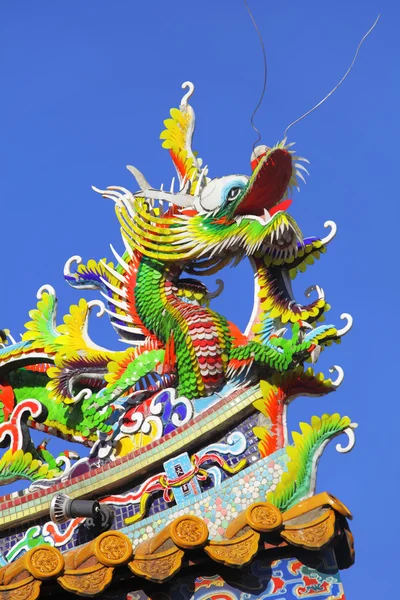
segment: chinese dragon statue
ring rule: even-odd
[[[174,575],[193,550],[223,565],[243,567],[251,562],[261,547],[294,547],[313,552],[334,543],[343,550],[337,561],[348,567],[353,556],[347,508],[330,494],[315,494],[316,463],[329,440],[344,432],[350,437],[345,452],[353,446],[355,423],[337,414],[316,416],[289,440],[286,419],[287,406],[297,395],[321,396],[336,390],[344,378],[341,367],[332,367],[333,380],[304,365],[317,362],[320,352],[347,334],[353,319],[345,313],[343,327],[325,323],[325,314],[330,308],[319,285],[308,289],[309,305],[295,300],[290,282],[324,253],[337,230],[334,222],[325,222],[329,232],[324,238],[305,237],[289,212],[291,192],[309,171],[286,138],[272,147],[257,146],[251,155],[251,175],[237,174],[213,178],[191,147],[196,118],[189,101],[195,87],[188,81],[179,107],[171,110],[161,137],[178,174],[168,190],[154,188],[137,168],[128,166],[139,188],[132,192],[117,185],[95,191],[114,201],[115,213],[121,227],[122,250],[111,249],[115,261],[69,258],[63,272],[68,284],[78,290],[96,290],[103,299],[79,300],[58,325],[56,292],[51,285],[42,285],[19,342],[6,329],[0,331],[0,443],[5,450],[0,460],[0,483],[9,484],[20,478],[27,480],[28,489],[1,498],[1,529],[14,524],[16,534],[1,540],[0,598],[7,590],[7,569],[37,552],[54,551],[64,565],[54,576],[66,591],[93,595],[102,592],[112,579],[107,570],[120,563],[100,563],[107,573],[96,589],[63,552],[88,547],[97,539],[84,517],[73,518],[64,526],[48,518],[50,500],[61,489],[75,497],[95,497],[115,511],[113,530],[117,548],[128,547],[123,559],[138,578],[161,583]],[[248,258],[254,271],[254,309],[244,332],[212,308],[212,301],[224,288],[221,280],[213,293],[197,278],[213,275]],[[89,317],[94,308],[98,317],[107,313],[124,349],[109,350],[96,344],[88,335]],[[47,448],[52,435],[90,448],[89,455],[82,458],[70,449],[55,457]],[[29,429],[43,431],[48,437],[35,447]],[[38,586],[29,598],[39,597],[42,579],[31,574]],[[340,583],[326,591],[341,598]]]

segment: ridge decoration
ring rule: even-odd
[[[156,560],[166,570],[160,581],[179,570],[187,548],[181,543],[158,552],[166,540],[178,535],[170,524],[177,523],[189,536],[201,530],[201,549],[219,563],[236,566],[247,564],[257,553],[266,533],[275,532],[279,543],[314,550],[349,532],[343,521],[350,514],[335,498],[325,495],[323,504],[310,508],[307,528],[296,523],[305,502],[309,508],[315,496],[317,463],[328,441],[345,432],[349,439],[347,447],[337,446],[338,452],[347,452],[354,444],[356,423],[336,413],[313,418],[289,436],[287,425],[288,406],[298,396],[323,396],[336,390],[345,378],[341,366],[330,367],[331,379],[309,367],[331,343],[339,343],[352,326],[352,317],[343,312],[344,326],[324,321],[330,308],[319,285],[306,289],[307,304],[295,300],[291,281],[322,256],[336,233],[336,224],[327,220],[325,237],[306,237],[289,212],[291,192],[305,180],[307,160],[298,155],[286,138],[272,147],[258,146],[251,155],[251,173],[213,177],[192,147],[196,116],[189,102],[195,88],[191,82],[184,82],[185,93],[178,108],[172,109],[160,137],[176,169],[177,185],[154,187],[136,167],[128,166],[138,185],[134,192],[116,185],[94,190],[113,202],[121,233],[121,249],[110,248],[114,259],[86,260],[75,254],[65,263],[64,278],[77,291],[95,291],[101,298],[78,300],[61,320],[57,313],[57,294],[51,285],[42,285],[20,341],[16,341],[7,328],[0,331],[0,446],[6,449],[0,459],[0,485],[26,479],[24,519],[43,519],[27,528],[0,557],[5,566],[38,547],[53,546],[55,556],[77,544],[82,531],[91,532],[88,520],[79,516],[62,528],[47,519],[49,494],[60,487],[79,496],[75,482],[90,479],[100,503],[108,503],[118,516],[120,535],[129,537],[129,550],[137,557],[129,565],[134,574],[158,582],[153,567]],[[249,259],[254,274],[253,311],[245,332],[212,308],[213,300],[223,292],[223,282],[218,278],[215,291],[199,280]],[[89,335],[89,325],[94,312],[97,317],[108,316],[121,344],[115,351],[98,345]],[[91,449],[86,457],[69,449],[54,457],[48,447],[53,436]],[[64,589],[78,589],[79,572],[70,555],[66,573],[58,578]],[[112,571],[100,561],[101,588],[112,579]],[[36,446],[29,431],[38,430],[49,436]],[[6,512],[0,528],[13,520]],[[34,504],[38,496],[45,498],[40,508]]]

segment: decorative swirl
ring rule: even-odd
[[[181,88],[184,89],[188,88],[188,91],[182,98],[180,105],[183,106],[187,105],[187,102],[192,95],[193,95],[195,88],[194,84],[189,81],[183,82]]]
[[[325,294],[323,289],[318,285],[313,285],[308,287],[305,291],[305,297],[310,298],[312,291],[316,291],[318,296],[318,300],[325,300]]]
[[[190,420],[193,414],[193,408],[191,402],[187,398],[183,397],[179,397],[177,398],[171,398],[171,403],[174,408],[180,404],[185,405],[186,411],[186,415],[181,418],[178,412],[174,412],[171,417],[171,423],[177,427],[184,425]]]
[[[154,396],[150,404],[150,410],[153,415],[162,415],[162,414],[164,410],[164,405],[162,402],[158,402],[159,395],[155,395],[157,396]]]
[[[81,264],[82,262],[82,257],[78,255],[74,255],[67,260],[64,266],[64,268],[63,273],[65,278],[74,278],[76,274],[71,272],[71,265],[76,262],[77,266]]]
[[[217,297],[223,292],[224,288],[224,283],[221,279],[217,279],[216,282],[217,286],[218,286],[216,290],[213,292],[208,292],[207,295],[207,299],[209,300],[213,299]]]
[[[144,420],[141,428],[141,432],[146,435],[150,435],[152,431],[152,425],[155,425],[156,429],[162,431],[162,422],[160,418],[156,416],[147,416]]]
[[[42,415],[43,407],[41,403],[34,399],[26,399],[15,406],[8,420],[0,425],[0,445],[2,445],[8,437],[11,452],[14,453],[24,448],[25,437],[23,428],[29,417],[37,420]]]
[[[358,423],[351,423],[350,426],[345,429],[344,429],[343,433],[346,433],[348,437],[348,443],[344,448],[340,443],[336,444],[336,450],[340,453],[347,453],[352,450],[355,444],[356,439],[355,436],[354,429],[358,427]]]
[[[47,293],[55,298],[56,294],[54,287],[49,284],[45,284],[41,286],[37,292],[36,296],[38,300],[42,299],[44,293]]]
[[[222,483],[222,473],[219,467],[215,466],[212,467],[207,469],[206,470],[209,477],[210,475],[213,479],[213,487],[219,487]]]
[[[71,468],[72,464],[70,458],[65,455],[59,455],[55,460],[57,466],[61,468],[64,465],[64,469],[63,476],[69,472]]]
[[[332,373],[336,372],[338,375],[335,381],[332,381],[332,386],[336,389],[341,385],[344,379],[344,371],[341,367],[337,365],[333,365],[333,366],[329,368],[329,372]]]
[[[337,226],[335,222],[330,220],[329,220],[324,223],[324,228],[330,227],[331,229],[327,236],[321,239],[321,243],[325,245],[329,243],[335,236],[337,232]]]
[[[72,400],[74,404],[75,404],[83,400],[88,400],[93,394],[92,390],[89,389],[89,388],[85,388],[81,390],[80,389],[79,393],[74,396],[72,396]]]
[[[344,335],[349,332],[352,327],[353,323],[353,318],[350,314],[346,313],[342,313],[340,317],[342,319],[346,319],[347,321],[346,325],[341,329],[336,331],[338,332],[337,333],[338,337],[342,337]]]
[[[95,306],[99,308],[98,312],[95,315],[99,318],[103,316],[106,310],[105,307],[104,303],[100,300],[95,299],[87,303],[87,306],[90,312]]]
[[[144,417],[141,412],[135,412],[129,416],[129,424],[124,424],[123,417],[120,419],[121,425],[121,432],[132,434],[138,432],[143,423]]]
[[[71,270],[72,265],[75,263],[77,268],[82,262],[82,257],[78,255],[74,255],[68,259],[64,266],[64,272],[63,270],[64,277],[68,284],[75,288],[79,288],[81,290],[85,289],[96,290],[99,288],[99,283],[91,281],[86,281],[85,273],[82,274],[77,271],[73,272]]]
[[[213,443],[209,445],[197,452],[197,455],[201,458],[206,454],[215,453],[219,453],[225,455],[232,455],[237,456],[241,454],[246,451],[247,445],[247,441],[245,436],[242,432],[234,431],[227,438],[226,443]]]

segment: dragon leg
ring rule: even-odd
[[[292,326],[292,335],[290,339],[273,334],[263,343],[254,340],[243,343],[244,336],[233,344],[230,353],[230,362],[228,367],[229,371],[237,371],[238,367],[244,364],[250,366],[254,363],[282,372],[301,364],[310,357],[311,353],[317,348],[340,340],[340,333],[333,325],[326,325],[318,327],[306,333],[305,324],[301,320]]]
[[[113,405],[117,401],[121,402],[121,397],[133,388],[143,379],[153,373],[164,373],[164,369],[165,349],[155,349],[144,352],[126,365],[119,365],[114,362],[108,363],[109,372],[105,378],[109,382],[106,388],[94,395],[89,394],[89,389],[82,403],[82,410],[84,422],[84,431],[90,432],[97,429],[106,433],[110,433],[112,429],[107,422],[117,406]]]

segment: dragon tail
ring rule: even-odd
[[[300,423],[301,433],[293,432],[293,445],[285,447],[290,460],[287,465],[287,470],[282,474],[281,479],[275,490],[267,495],[267,500],[284,511],[315,492],[316,469],[318,461],[325,447],[330,440],[351,427],[351,422],[348,416],[342,417],[336,413],[332,415],[325,414],[320,417],[312,417],[311,424]]]

